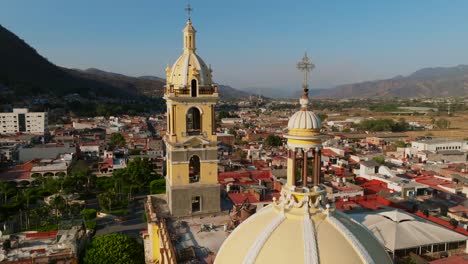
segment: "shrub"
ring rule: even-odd
[[[92,220],[96,218],[97,217],[97,213],[95,209],[83,209],[80,213],[81,217],[82,215],[85,220]]]
[[[106,264],[122,263],[135,264],[145,263],[144,253],[144,249],[142,245],[138,243],[135,239],[125,235],[117,233],[115,233],[95,238],[89,245],[84,256],[84,264],[91,264],[97,263]]]
[[[166,191],[166,184],[165,179],[157,179],[150,182],[150,188],[151,194],[158,194],[165,193]]]
[[[86,228],[89,229],[95,230],[97,225],[97,222],[94,220],[88,220],[90,221],[86,221],[85,224]]]

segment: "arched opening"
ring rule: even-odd
[[[186,123],[187,133],[190,135],[197,135],[201,133],[201,116],[200,111],[197,107],[193,107],[188,110],[186,118]]]
[[[200,158],[197,156],[195,155],[191,157],[189,163],[189,182],[192,183],[199,182],[200,178]]]
[[[66,173],[64,172],[58,172],[54,175],[60,177],[65,177],[66,175]]]
[[[197,95],[197,81],[194,79],[192,79],[191,84],[191,95],[192,97],[196,97]]]

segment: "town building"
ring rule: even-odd
[[[396,209],[382,209],[384,210],[355,214],[350,214],[350,217],[366,226],[377,238],[391,255],[395,258],[402,258],[410,255],[410,253],[432,256],[445,252],[449,252],[452,254],[459,254],[465,252],[466,248],[467,237],[466,236],[437,225],[416,216],[413,216],[403,211]]]
[[[0,235],[0,263],[11,264],[36,263],[78,263],[81,255],[89,238],[89,235],[81,222],[80,225],[74,225],[69,229],[60,230],[56,231],[42,232],[31,231],[9,235]]]
[[[423,151],[427,150],[428,151],[435,152],[445,150],[459,150],[463,151],[468,149],[468,146],[466,142],[462,140],[455,140],[451,139],[439,138],[438,139],[434,138],[435,139],[428,139],[416,141],[412,141],[411,143],[411,147],[413,151]]]
[[[31,112],[26,108],[14,108],[12,112],[6,112],[0,113],[0,134],[9,134],[22,133],[43,135],[46,132],[48,124],[48,116],[46,112]]]

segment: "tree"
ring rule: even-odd
[[[440,209],[440,214],[443,216],[447,216],[448,210],[449,209],[445,206],[442,206]]]
[[[166,189],[166,184],[165,179],[157,179],[150,182],[150,188],[151,194],[158,194],[165,193]]]
[[[97,263],[108,264],[121,263],[136,264],[145,263],[144,250],[143,246],[136,241],[135,239],[125,235],[117,233],[115,233],[95,238],[89,245],[84,256],[84,264],[91,264]]]
[[[385,157],[383,156],[376,156],[371,159],[379,164],[383,165],[385,162]]]
[[[117,194],[116,194],[114,189],[111,189],[106,192],[102,193],[97,196],[99,203],[100,206],[109,212],[112,211],[112,206],[114,201],[118,203],[118,199]]]
[[[446,119],[442,118],[438,119],[435,123],[436,127],[440,128],[441,129],[446,129],[450,127],[450,121]]]
[[[282,141],[280,137],[276,135],[272,134],[270,134],[265,140],[265,144],[268,146],[277,147],[282,145]]]
[[[115,133],[111,135],[110,141],[110,145],[115,146],[122,147],[126,145],[126,143],[125,139],[122,134],[118,133]]]
[[[404,148],[406,147],[406,143],[403,141],[398,141],[394,142],[395,147],[400,148]]]
[[[91,220],[95,219],[97,215],[97,211],[94,209],[83,209],[80,213],[81,217],[82,215],[85,220]]]
[[[455,219],[453,218],[451,218],[449,222],[452,227],[454,228],[458,227],[459,222]]]
[[[428,209],[424,209],[423,212],[424,215],[427,219],[429,217],[429,213],[430,214]]]
[[[0,181],[0,193],[3,194],[3,202],[6,203],[8,198],[8,194],[9,194],[11,189],[10,185],[6,182],[2,181]]]
[[[318,116],[322,122],[325,121],[326,118],[328,117],[327,114],[323,113],[318,113]]]
[[[56,214],[56,218],[58,219],[60,213],[61,215],[67,206],[67,201],[60,195],[58,194],[50,200],[50,206],[54,209]]]

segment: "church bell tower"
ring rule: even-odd
[[[183,53],[176,61],[171,68],[166,69],[167,82],[165,88],[164,98],[167,104],[167,128],[164,140],[166,147],[166,186],[168,203],[171,214],[175,217],[220,212],[220,189],[217,178],[218,166],[216,129],[215,124],[215,106],[219,98],[218,89],[212,82],[212,71],[196,53],[196,31],[192,24],[190,17],[191,8],[188,6],[189,18],[183,31]]]

